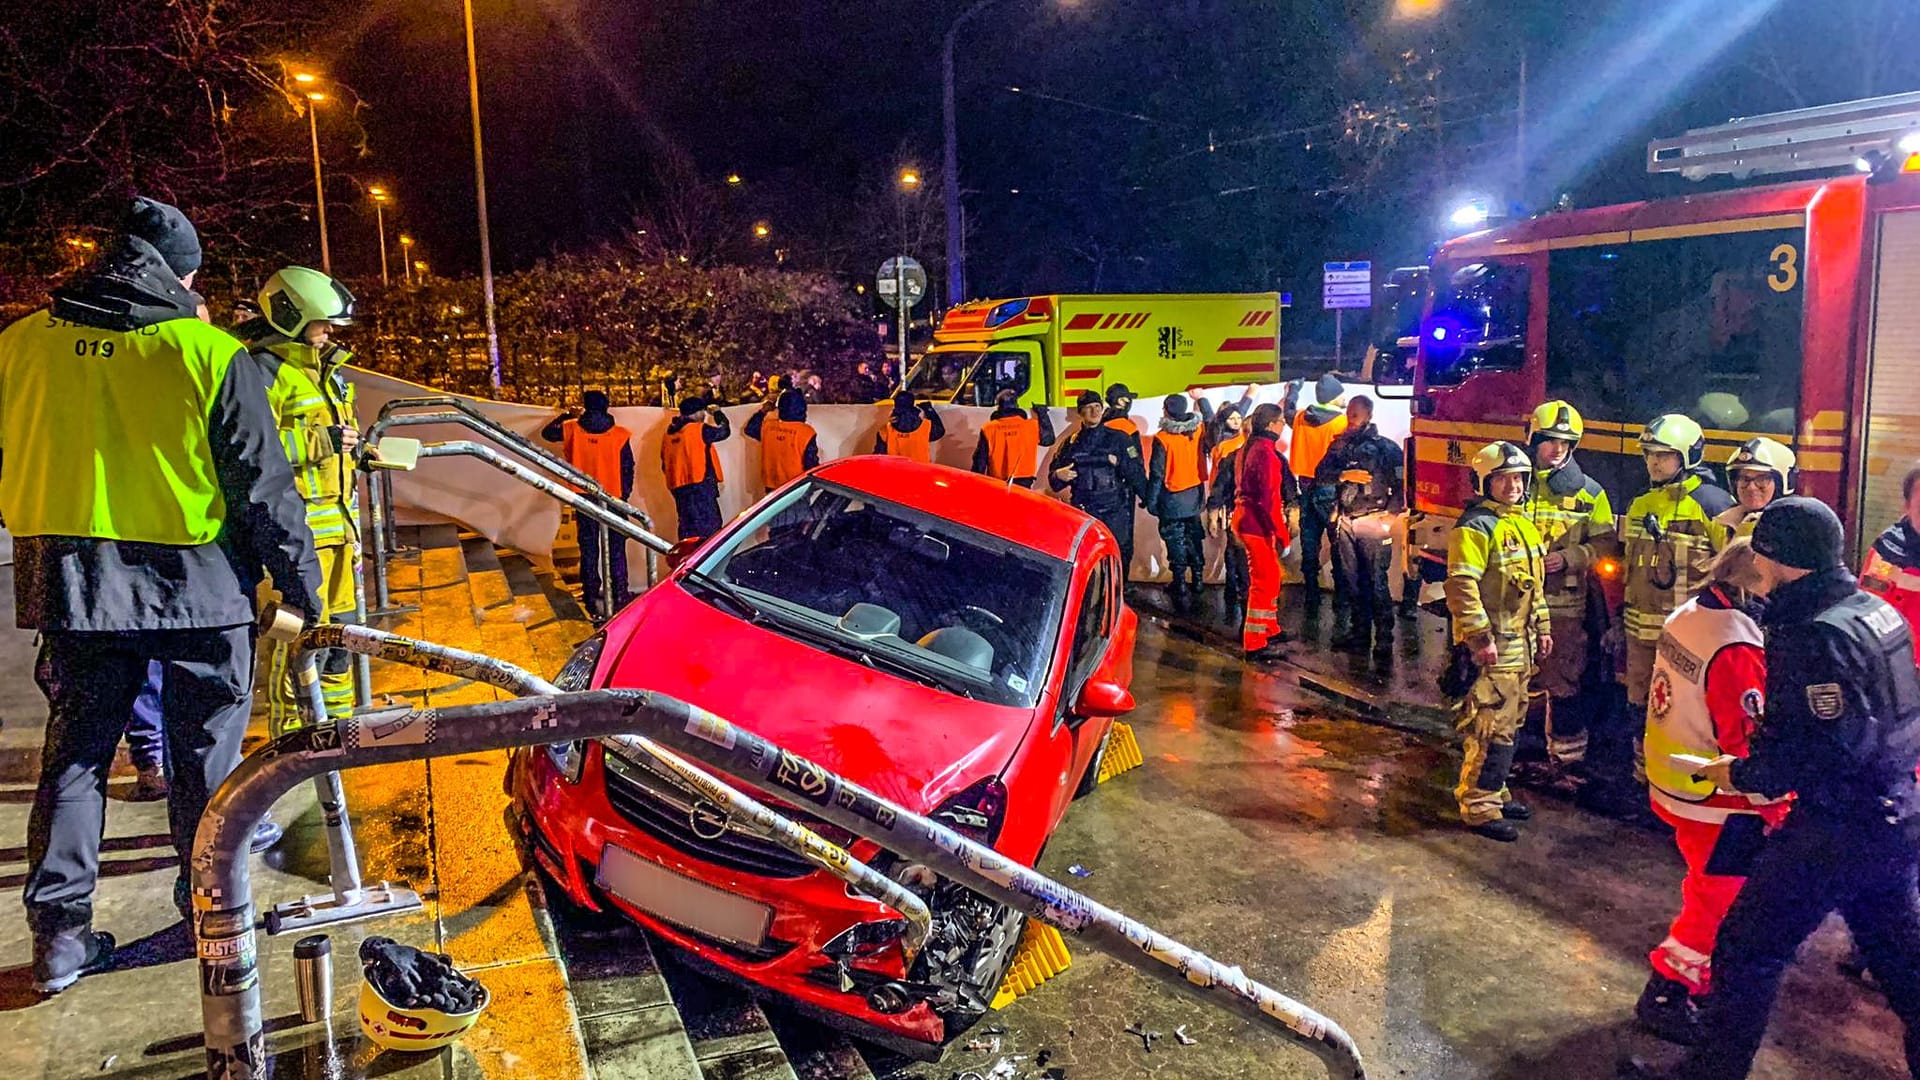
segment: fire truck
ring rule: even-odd
[[[1435,251],[1415,363],[1409,460],[1410,532],[1429,584],[1443,576],[1447,534],[1473,494],[1471,457],[1490,440],[1525,442],[1525,424],[1534,405],[1556,397],[1574,403],[1587,421],[1580,462],[1621,508],[1648,486],[1637,440],[1646,421],[1670,411],[1691,415],[1705,428],[1709,458],[1723,463],[1744,440],[1764,434],[1794,447],[1801,490],[1839,509],[1856,549],[1901,515],[1901,479],[1920,458],[1920,92],[1735,120],[1648,144],[1648,171],[1722,183],[1806,173],[1816,177],[1545,215],[1452,239]]]

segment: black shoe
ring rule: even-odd
[[[1510,821],[1503,819],[1497,819],[1485,823],[1469,826],[1469,831],[1487,838],[1506,843],[1516,842],[1521,836],[1519,828]]]
[[[1527,821],[1533,817],[1533,810],[1523,803],[1511,801],[1503,804],[1502,811],[1503,819],[1511,821]]]
[[[1243,652],[1243,659],[1250,663],[1270,663],[1282,661],[1286,658],[1285,639],[1275,636],[1269,640],[1268,644],[1258,649]]]
[[[1685,1046],[1692,1046],[1698,1038],[1698,1012],[1685,985],[1655,973],[1649,979],[1635,1007],[1635,1016],[1642,1028],[1661,1039]]]
[[[88,926],[72,928],[46,937],[35,936],[33,944],[33,989],[44,995],[56,995],[72,986],[81,976],[100,971],[110,960],[116,943],[111,934],[95,931]]]
[[[1394,637],[1390,634],[1382,634],[1376,633],[1372,645],[1372,654],[1377,659],[1391,659],[1394,654]]]
[[[269,819],[263,819],[256,827],[249,844],[249,851],[253,854],[264,853],[278,843],[284,836],[284,829]]]

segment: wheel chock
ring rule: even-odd
[[[990,1007],[998,1011],[1070,967],[1071,959],[1059,929],[1029,918],[1026,923],[1016,955]]]
[[[1116,721],[1113,725],[1112,734],[1097,777],[1097,783],[1103,783],[1112,778],[1144,764],[1144,757],[1130,724]]]

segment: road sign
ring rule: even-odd
[[[1339,310],[1371,307],[1371,261],[1345,261],[1323,263],[1323,309]]]
[[[915,306],[925,296],[927,288],[927,277],[924,267],[909,256],[896,256],[885,261],[879,269],[876,279],[876,291],[882,301],[895,309],[901,306],[900,298],[904,293],[907,308]]]

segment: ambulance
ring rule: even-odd
[[[974,302],[949,309],[935,334],[935,346],[910,370],[904,387],[919,398],[989,408],[1002,390],[1017,390],[1021,405],[1042,404],[1071,408],[1079,393],[1123,382],[1141,399],[1197,388],[1279,382],[1280,294],[1049,295]]]

